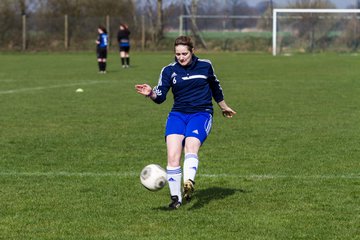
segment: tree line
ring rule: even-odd
[[[169,45],[166,38],[166,33],[179,30],[179,15],[217,15],[262,16],[256,21],[250,19],[236,20],[229,20],[227,27],[234,29],[255,28],[271,31],[271,23],[272,9],[277,6],[276,1],[268,0],[261,1],[255,6],[250,6],[247,0],[139,0],[20,0],[0,0],[0,49],[21,49],[24,28],[23,16],[27,19],[26,23],[27,45],[32,46],[52,48],[56,49],[63,45],[64,26],[68,24],[66,32],[70,46],[74,49],[87,49],[92,47],[94,33],[99,24],[108,25],[113,39],[120,23],[124,23],[129,26],[131,33],[131,38],[135,46],[145,45],[145,47],[154,49]],[[200,21],[194,18],[189,20],[186,26],[189,30],[188,34],[192,34],[197,41],[201,41],[201,36],[197,33],[206,27],[216,29],[224,28],[224,21]],[[315,41],[314,32],[315,26],[320,29],[315,18],[309,15],[303,15],[301,21],[295,26],[303,38],[312,38],[313,45]],[[289,0],[287,5],[281,7],[298,8],[336,8],[331,0]],[[265,41],[264,45],[269,45],[269,41]],[[359,0],[355,2],[358,6]]]

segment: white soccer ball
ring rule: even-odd
[[[166,171],[160,166],[156,164],[151,164],[144,167],[141,172],[140,177],[141,182],[144,187],[151,191],[157,191],[163,188],[166,184],[167,180],[166,175]]]

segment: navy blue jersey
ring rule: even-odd
[[[123,29],[125,30],[119,30],[117,35],[117,39],[119,44],[119,46],[124,47],[128,47],[130,46],[129,35],[130,35],[130,31],[127,29]]]
[[[102,48],[106,48],[108,44],[108,37],[106,33],[102,33],[98,35],[98,40],[99,42],[98,47]]]
[[[174,99],[172,111],[187,113],[206,112],[213,113],[212,97],[217,102],[224,100],[223,92],[219,82],[215,75],[211,62],[209,60],[199,59],[193,55],[191,64],[185,67],[181,66],[177,61],[166,66],[162,69],[158,85],[154,87],[154,91],[158,97],[153,101],[159,104],[166,100],[166,95],[171,87]]]

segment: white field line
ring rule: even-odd
[[[104,173],[96,172],[67,172],[62,171],[58,172],[0,172],[0,176],[21,177],[73,177],[123,177],[123,178],[135,176],[140,174],[141,173],[130,172],[126,172],[122,173],[118,172],[102,172]]]
[[[27,92],[43,90],[49,89],[60,88],[76,86],[85,85],[97,84],[104,83],[108,83],[108,81],[86,81],[82,82],[72,83],[66,84],[52,85],[46,86],[42,86],[27,88],[14,89],[10,90],[0,91],[0,95],[9,94],[19,93],[23,92]]]
[[[7,79],[0,79],[0,82],[12,82],[15,80]],[[0,76],[1,78],[1,74]]]
[[[140,172],[85,172],[71,172],[62,171],[58,172],[0,172],[0,177],[117,177],[122,178],[135,177],[139,176]],[[284,179],[360,179],[360,175],[351,174],[345,175],[286,175],[266,174],[262,175],[254,174],[245,175],[227,174],[198,174],[199,177],[208,178],[242,178],[258,180]]]

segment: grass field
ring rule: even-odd
[[[157,163],[165,167],[166,155],[163,133],[166,116],[172,104],[171,92],[163,105],[157,105],[135,93],[134,84],[142,83],[156,84],[161,68],[174,59],[169,53],[132,53],[132,69],[121,69],[117,53],[110,53],[107,75],[98,75],[94,53],[68,53],[0,54],[0,239],[165,239],[340,239],[360,239],[360,79],[359,56],[343,55],[299,55],[288,57],[274,57],[262,54],[220,53],[200,53],[199,57],[211,59],[224,90],[227,103],[239,113],[234,119],[224,119],[216,106],[212,132],[201,150],[196,193],[192,202],[175,211],[167,211],[165,207],[169,202],[168,187],[156,193],[145,190],[140,184],[139,173],[144,166],[150,163]],[[75,93],[76,88],[84,88],[84,93]]]

